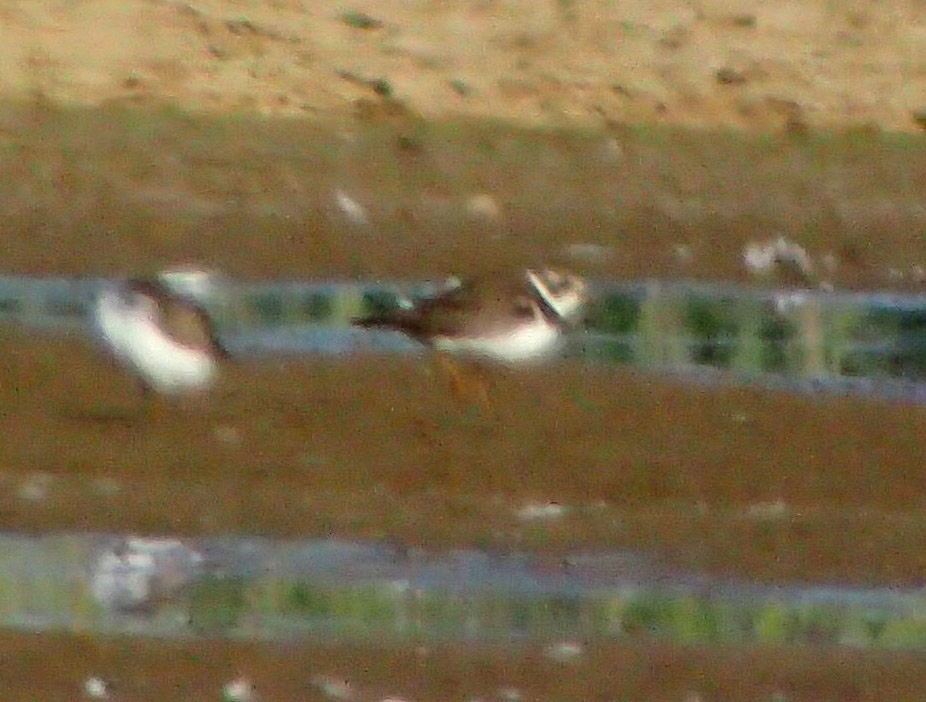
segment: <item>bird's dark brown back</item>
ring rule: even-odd
[[[398,309],[372,315],[353,321],[356,326],[368,328],[385,328],[400,331],[423,342],[434,336],[458,336],[472,330],[476,326],[506,325],[513,319],[531,318],[536,308],[534,302],[526,292],[523,285],[511,280],[491,280],[487,278],[469,281],[433,297],[422,300],[412,309]]]
[[[131,292],[148,296],[158,303],[158,324],[173,341],[188,348],[212,352],[222,357],[227,356],[227,352],[218,340],[212,319],[202,308],[192,301],[177,296],[158,281],[147,279],[135,279],[128,282],[128,287]]]

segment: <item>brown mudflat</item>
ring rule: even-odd
[[[459,646],[381,647],[358,644],[325,645],[194,642],[119,639],[103,641],[72,635],[7,635],[0,638],[0,684],[6,700],[78,700],[90,676],[108,683],[112,700],[154,700],[219,699],[223,686],[233,681],[250,682],[259,700],[404,699],[408,700],[491,699],[558,700],[635,699],[675,701],[682,699],[844,701],[921,700],[926,663],[920,654],[872,653],[777,649],[690,648],[643,642],[588,645],[574,659],[553,660],[553,650],[543,645],[490,646],[477,650]]]
[[[0,168],[8,177],[0,187],[0,237],[17,243],[4,253],[4,272],[31,275],[118,275],[188,261],[201,262],[241,278],[416,278],[513,270],[528,265],[557,265],[605,279],[654,277],[756,282],[743,260],[745,247],[784,236],[806,250],[816,275],[839,288],[924,288],[926,241],[915,234],[922,229],[920,182],[926,182],[926,144],[916,135],[846,130],[826,133],[758,135],[641,125],[605,130],[531,132],[497,123],[427,122],[407,111],[393,121],[368,121],[352,115],[334,124],[184,113],[168,106],[145,108],[112,105],[95,109],[66,109],[42,102],[0,103]]]
[[[230,532],[305,537],[330,535],[396,540],[426,547],[460,546],[562,550],[626,547],[657,553],[681,567],[771,581],[815,581],[916,585],[926,571],[921,438],[926,430],[926,408],[855,399],[797,397],[752,389],[707,390],[661,379],[656,374],[570,364],[491,374],[490,406],[470,405],[450,392],[446,376],[425,358],[307,359],[285,363],[231,365],[219,386],[207,396],[177,403],[161,402],[143,412],[133,382],[78,340],[35,339],[7,333],[2,340],[0,483],[0,527],[26,530],[81,529],[197,534]],[[520,509],[555,501],[568,509],[559,520],[525,520]],[[39,497],[27,487],[37,482],[45,488]]]

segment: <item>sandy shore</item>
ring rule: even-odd
[[[796,0],[760,5],[736,0],[589,2],[512,0],[441,3],[388,0],[327,3],[302,0],[90,0],[74,4],[25,0],[0,9],[0,97],[12,98],[40,96],[67,104],[96,105],[113,101],[165,101],[192,109],[340,120],[359,100],[384,92],[430,119],[459,115],[481,119],[500,119],[522,125],[599,126],[614,122],[665,122],[695,126],[731,126],[754,130],[869,125],[892,130],[918,130],[916,115],[926,108],[926,64],[921,49],[926,26],[926,11],[914,0],[878,4]]]

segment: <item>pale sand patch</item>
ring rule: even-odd
[[[913,113],[926,107],[926,11],[911,0],[873,7],[869,3],[804,0],[764,4],[719,0],[691,4],[677,0],[584,1],[451,3],[362,0],[350,3],[324,3],[295,0],[87,0],[76,4],[26,0],[0,10],[0,97],[41,96],[60,102],[95,105],[113,100],[168,100],[190,109],[336,118],[351,110],[355,99],[373,96],[373,81],[425,117],[463,116],[501,119],[527,125],[600,125],[615,121],[660,121],[698,126],[719,125],[762,130],[868,124],[890,129],[917,130]]]

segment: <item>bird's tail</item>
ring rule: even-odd
[[[403,332],[412,336],[416,336],[422,332],[420,317],[410,311],[400,310],[390,310],[375,313],[365,316],[352,319],[351,324],[356,327],[368,329],[383,329]]]

